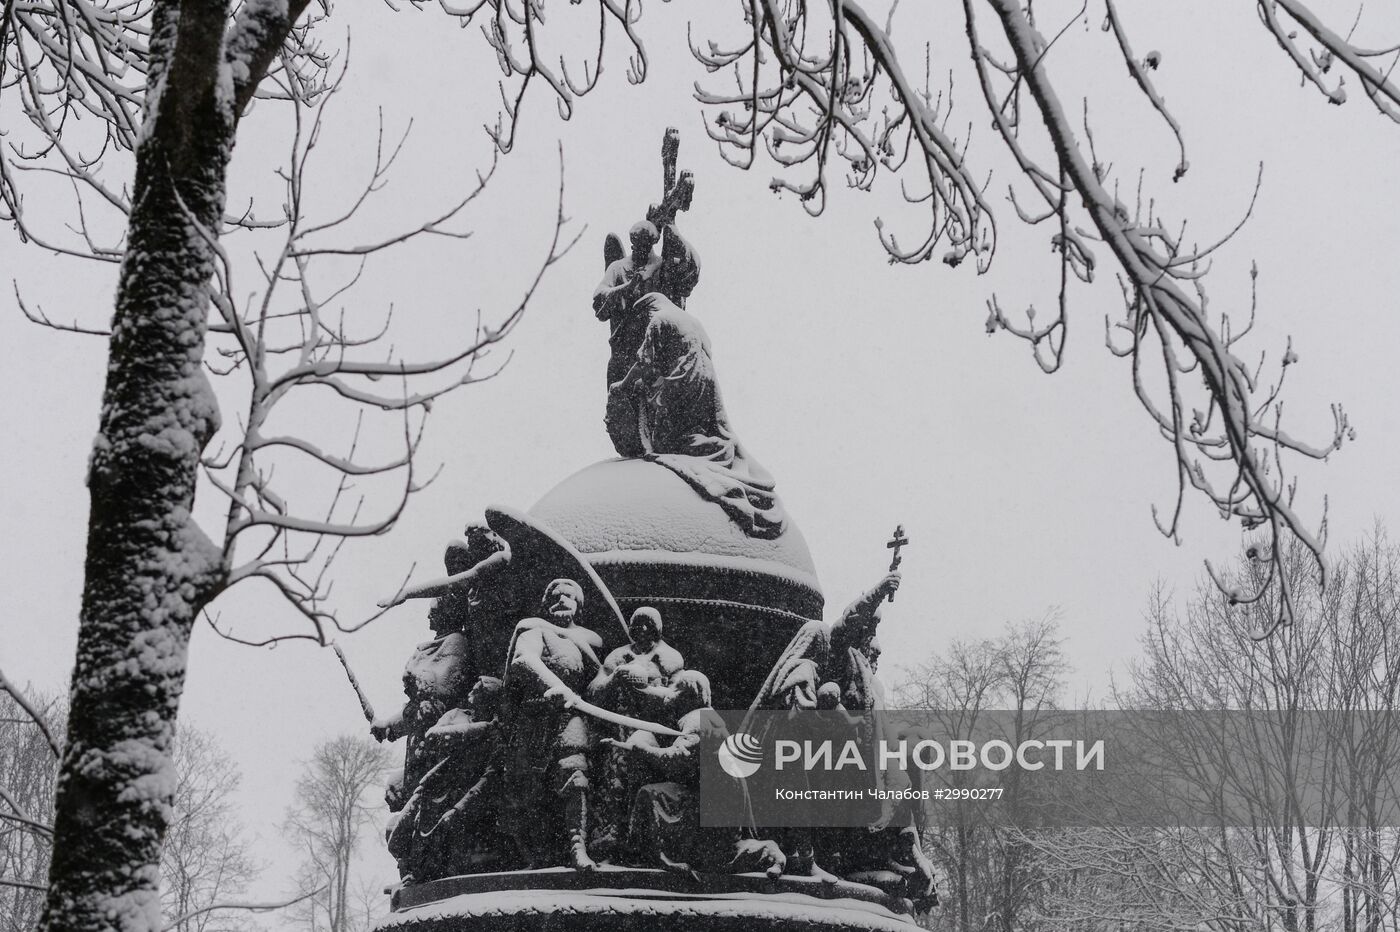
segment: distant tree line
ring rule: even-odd
[[[173,809],[160,864],[162,932],[252,932],[256,914],[286,908],[286,922],[313,932],[363,932],[382,909],[382,884],[356,881],[352,868],[367,829],[374,824],[370,790],[381,783],[388,765],[384,751],[366,739],[343,737],[318,744],[295,787],[283,828],[303,859],[293,879],[294,895],[274,903],[248,902],[245,894],[264,869],[236,806],[240,769],[211,732],[185,725],[175,744]],[[31,932],[37,925],[43,906],[52,851],[52,817],[59,756],[48,737],[62,735],[66,713],[61,699],[31,690],[0,691],[0,932]]]
[[[1296,620],[1266,636],[1268,607],[1235,602],[1212,580],[1204,580],[1177,610],[1170,592],[1159,586],[1147,607],[1141,654],[1104,707],[1194,713],[1245,710],[1270,713],[1270,728],[1226,736],[1223,716],[1181,714],[1182,740],[1198,748],[1232,748],[1239,760],[1185,761],[1177,777],[1190,780],[1189,764],[1236,782],[1250,798],[1246,818],[1221,804],[1216,827],[1040,829],[1016,823],[1014,810],[989,818],[970,805],[924,831],[924,841],[937,865],[942,909],[927,920],[930,928],[960,932],[1071,929],[1081,932],[1179,932],[1378,932],[1400,928],[1400,829],[1385,803],[1397,799],[1400,711],[1400,550],[1380,530],[1336,559],[1331,584],[1321,590],[1309,568],[1310,555],[1295,549],[1281,561],[1297,596]],[[906,671],[896,691],[899,707],[940,709],[950,731],[966,734],[993,710],[1004,710],[1024,738],[1066,707],[1070,668],[1054,614],[1038,621],[1010,625],[998,636],[962,641]],[[1323,715],[1323,759],[1338,765],[1320,774],[1290,767],[1319,732],[1303,726]],[[1246,553],[1231,571],[1230,583],[1246,588],[1270,569]],[[1342,827],[1312,825],[1304,800],[1323,801]]]

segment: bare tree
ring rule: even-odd
[[[387,531],[422,478],[412,463],[426,408],[444,384],[409,387],[409,378],[439,375],[450,385],[471,381],[471,363],[519,318],[509,311],[447,356],[418,363],[373,353],[374,334],[331,323],[322,311],[354,274],[327,284],[310,260],[361,255],[447,231],[471,193],[395,237],[369,244],[319,243],[336,218],[308,222],[298,193],[336,57],[319,44],[306,0],[96,3],[91,0],[8,0],[0,17],[0,103],[24,114],[28,139],[12,135],[0,158],[0,214],[29,242],[61,254],[121,264],[113,325],[57,322],[35,306],[25,312],[50,327],[108,336],[110,364],[88,482],[92,504],[70,723],[55,815],[56,855],[45,928],[153,928],[158,921],[157,868],[172,784],[170,757],[190,630],[208,603],[234,583],[254,578],[274,587],[311,626],[299,635],[322,641],[341,623],[327,603],[326,562],[343,540]],[[1053,47],[1022,0],[964,0],[961,17],[979,90],[1002,144],[1020,169],[1017,217],[1050,227],[1062,284],[1053,314],[1013,319],[992,298],[987,326],[1026,339],[1047,372],[1062,365],[1070,283],[1094,277],[1098,243],[1112,256],[1124,295],[1124,317],[1109,330],[1109,348],[1130,360],[1133,390],[1171,447],[1178,466],[1177,504],[1158,526],[1175,538],[1184,493],[1198,488],[1225,514],[1270,532],[1258,589],[1230,592],[1240,602],[1279,592],[1266,629],[1293,616],[1289,580],[1278,573],[1285,537],[1296,536],[1317,554],[1323,542],[1294,510],[1283,454],[1325,457],[1350,435],[1340,408],[1332,435],[1316,445],[1295,438],[1279,423],[1282,374],[1297,358],[1288,348],[1273,381],[1245,362],[1238,343],[1248,330],[1208,311],[1203,282],[1211,247],[1196,248],[1154,208],[1121,203],[1085,120],[1083,142],[1048,73]],[[735,90],[702,90],[723,155],[743,166],[762,148],[787,168],[813,167],[810,180],[775,182],[817,213],[838,163],[857,187],[869,187],[880,169],[922,174],[928,229],[912,248],[882,230],[880,239],[895,261],[923,261],[946,243],[945,261],[987,267],[997,243],[994,214],[963,143],[947,132],[947,108],[903,66],[890,30],[852,0],[827,4],[741,0],[741,39],[707,38],[694,49],[707,68],[736,75]],[[498,147],[509,150],[528,87],[544,86],[565,116],[602,75],[604,37],[621,33],[633,81],[645,77],[647,61],[636,27],[640,6],[597,0],[589,45],[579,49],[576,19],[546,35],[542,2],[480,1],[442,9],[462,23],[476,20],[508,79],[501,121],[490,131]],[[1390,48],[1364,48],[1322,22],[1297,0],[1257,0],[1262,24],[1308,79],[1337,103],[1344,97],[1332,74],[1350,74],[1383,115],[1396,117]],[[285,104],[298,130],[287,178],[289,213],[226,209],[226,182],[235,139],[254,97]],[[339,443],[263,433],[268,413],[298,387],[329,389],[355,405],[394,410],[403,452],[368,462],[355,429]],[[211,455],[206,449],[221,420],[205,374],[209,364],[247,379],[242,433]],[[328,498],[299,511],[271,481],[271,459],[304,456],[330,475]],[[1114,69],[1122,66],[1171,131],[1181,136],[1112,3],[1105,2]],[[285,238],[248,279],[261,283],[253,300],[237,286],[225,238],[272,227]],[[26,209],[25,186],[56,176],[76,197],[66,228]],[[395,476],[402,492],[373,518],[348,499],[348,477]],[[201,476],[228,501],[224,528],[202,530],[191,517]],[[368,198],[393,156],[391,146],[363,195]],[[300,329],[294,339],[272,334],[278,320]],[[558,258],[558,223],[542,266]],[[395,380],[396,393],[364,384]],[[224,352],[210,360],[210,333]]]
[[[209,908],[236,900],[260,871],[236,813],[234,796],[240,781],[239,768],[208,733],[185,724],[175,743],[174,762],[177,776],[172,819],[162,851],[162,906],[167,932],[231,932],[247,928],[246,911]]]
[[[908,669],[896,688],[897,703],[904,708],[927,709],[948,738],[965,739],[993,734],[1014,746],[1044,734],[1053,722],[1068,671],[1061,649],[1057,613],[1051,612],[1040,619],[1007,625],[1002,635],[969,642],[955,641],[944,655],[934,655]],[[1045,879],[1016,824],[1022,795],[1014,769],[1003,774],[1010,811],[993,819],[971,807],[959,807],[950,818],[930,827],[924,834],[947,881],[947,914],[934,922],[963,932],[1008,931],[1024,927],[1033,904],[1043,895]]]
[[[1345,590],[1341,584],[1322,592],[1305,568],[1306,555],[1296,545],[1284,556],[1283,571],[1293,583],[1298,613],[1295,624],[1266,641],[1254,640],[1260,606],[1233,605],[1210,585],[1201,587],[1181,618],[1169,613],[1162,599],[1155,600],[1143,664],[1135,671],[1131,707],[1202,712],[1253,710],[1272,712],[1268,728],[1236,728],[1234,720],[1210,715],[1184,715],[1173,720],[1180,725],[1166,740],[1180,737],[1184,775],[1220,773],[1237,799],[1244,799],[1250,818],[1246,828],[1237,827],[1240,816],[1220,807],[1218,829],[1189,835],[1201,867],[1195,881],[1208,884],[1234,912],[1250,914],[1263,928],[1315,929],[1322,909],[1327,874],[1338,836],[1331,826],[1315,827],[1302,808],[1306,793],[1300,781],[1320,776],[1297,766],[1294,756],[1308,710],[1326,709],[1332,685],[1327,657],[1338,644],[1329,636]],[[1329,798],[1339,792],[1334,770],[1308,789]],[[1235,571],[1245,585],[1266,570],[1246,558]]]
[[[7,932],[27,932],[34,927],[41,911],[52,845],[53,791],[57,772],[58,750],[49,738],[61,733],[62,707],[58,698],[22,690],[0,677],[0,927]]]
[[[248,904],[238,899],[259,870],[234,809],[233,795],[241,778],[237,765],[208,733],[186,725],[175,744],[175,784],[171,825],[162,854],[164,932],[227,932],[245,929],[248,911],[280,908],[283,904]],[[65,712],[60,698],[22,691],[5,681],[0,692],[0,876],[0,919],[7,930],[28,932],[37,925],[43,905],[52,848],[52,816],[60,756],[44,734],[61,735]]]
[[[0,155],[0,214],[28,243],[66,256],[121,264],[112,325],[56,321],[17,292],[23,312],[41,325],[108,338],[108,377],[88,481],[91,502],[85,580],[64,764],[57,790],[49,900],[43,928],[152,929],[159,927],[158,866],[174,786],[171,758],[188,641],[194,622],[219,594],[248,579],[271,586],[307,625],[246,634],[208,618],[221,635],[252,644],[299,636],[322,643],[363,623],[341,620],[329,603],[329,567],[344,541],[388,532],[426,478],[415,458],[427,413],[436,397],[486,377],[476,366],[516,325],[544,271],[567,249],[559,213],[535,275],[523,282],[520,303],[498,315],[479,313],[474,334],[432,359],[408,359],[395,352],[387,314],[368,325],[346,322],[338,306],[372,256],[432,237],[466,237],[460,218],[491,175],[465,179],[460,195],[425,212],[423,221],[368,241],[349,238],[346,227],[381,188],[401,144],[382,136],[364,185],[327,217],[309,214],[304,193],[325,111],[338,85],[337,53],[322,46],[313,26],[329,9],[310,15],[307,0],[188,3],[159,0],[114,4],[42,1],[5,4],[0,24],[0,104],[23,115]],[[236,133],[256,96],[267,119],[283,114],[289,128],[279,201],[226,211],[226,184]],[[273,429],[308,388],[335,394],[354,411],[344,432],[324,437]],[[499,28],[487,40],[531,81],[536,77],[572,97],[586,89],[511,51]],[[74,206],[68,222],[52,222],[56,211],[28,211],[26,196],[53,178],[70,188]],[[222,423],[210,374],[241,391],[236,416],[212,451]],[[223,527],[201,528],[193,519],[196,491],[225,498]],[[397,452],[384,453],[386,432],[402,442]],[[499,4],[502,29],[515,14]],[[605,21],[620,13],[602,2]]]
[[[366,798],[372,788],[380,785],[389,766],[387,750],[361,737],[343,736],[318,745],[296,786],[294,801],[287,814],[286,830],[304,856],[297,880],[306,897],[297,907],[296,916],[312,932],[358,932],[369,925],[371,907],[352,877],[355,858],[364,830],[373,823],[374,804]]]
[[[1284,540],[1300,539],[1322,567],[1325,519],[1314,530],[1295,509],[1287,455],[1324,459],[1354,434],[1341,407],[1333,405],[1333,433],[1314,444],[1293,436],[1281,424],[1284,374],[1299,358],[1286,342],[1270,378],[1245,353],[1243,340],[1252,330],[1255,307],[1234,313],[1210,310],[1205,281],[1217,243],[1196,244],[1186,236],[1186,221],[1164,212],[1165,197],[1144,196],[1142,179],[1125,174],[1134,202],[1119,199],[1119,177],[1092,128],[1089,99],[1072,109],[1051,77],[1056,43],[1076,24],[1102,20],[1107,44],[1100,58],[1113,81],[1130,80],[1180,151],[1171,179],[1178,180],[1189,170],[1182,128],[1153,82],[1160,55],[1134,53],[1129,29],[1113,0],[1056,7],[1020,0],[967,0],[933,27],[963,33],[982,110],[967,120],[969,127],[989,117],[1000,149],[1016,168],[1006,191],[1017,220],[1044,229],[1059,262],[1059,288],[1049,312],[1008,313],[994,295],[988,301],[987,332],[1010,334],[1030,344],[1036,364],[1049,374],[1063,365],[1073,287],[1102,277],[1101,251],[1111,259],[1123,300],[1122,318],[1106,325],[1106,348],[1129,363],[1133,393],[1174,453],[1178,491],[1167,515],[1153,515],[1162,534],[1177,540],[1186,491],[1199,490],[1224,516],[1269,533],[1258,554],[1269,569],[1251,590],[1229,589],[1236,601],[1272,600],[1264,632],[1293,618],[1291,579],[1280,572]],[[988,192],[990,165],[975,165],[966,138],[949,130],[953,91],[935,92],[927,78],[957,64],[932,59],[928,34],[918,34],[901,50],[893,35],[896,3],[882,21],[854,0],[825,3],[740,0],[744,26],[727,37],[704,36],[692,42],[693,55],[720,78],[697,93],[713,114],[708,131],[729,163],[749,169],[764,152],[780,169],[771,188],[796,195],[806,211],[819,215],[827,204],[832,177],[867,191],[883,172],[902,177],[906,199],[924,212],[923,231],[907,242],[877,220],[878,238],[892,262],[917,263],[939,256],[953,267],[972,257],[979,271],[989,267],[998,244],[998,224]],[[1365,47],[1328,26],[1299,0],[1257,0],[1260,22],[1303,74],[1336,104],[1346,99],[1341,84],[1352,76],[1383,115],[1396,120],[1400,88],[1391,77],[1400,46]]]
[[[1262,606],[1233,604],[1205,580],[1179,614],[1160,590],[1149,605],[1144,657],[1117,701],[1122,707],[1194,713],[1171,717],[1181,731],[1161,731],[1174,785],[1215,800],[1214,826],[1153,829],[1097,828],[1028,837],[1051,892],[1042,905],[1048,922],[1072,928],[1119,929],[1125,924],[1155,930],[1335,930],[1376,932],[1391,926],[1400,907],[1400,836],[1388,805],[1396,798],[1397,731],[1397,624],[1400,620],[1400,552],[1380,532],[1337,558],[1331,587],[1318,589],[1301,546],[1293,546],[1282,563],[1294,584],[1297,614],[1294,625],[1261,642],[1254,637]],[[1246,586],[1268,571],[1246,556],[1231,571]],[[1266,713],[1265,727],[1240,725],[1257,720],[1213,715],[1223,709]],[[1312,754],[1328,761],[1324,768],[1306,766]],[[1318,812],[1336,816],[1319,825]]]
[[[1400,747],[1395,714],[1400,696],[1400,551],[1380,531],[1337,557],[1330,587],[1318,587],[1306,548],[1294,543],[1281,562],[1294,587],[1296,621],[1264,641],[1255,637],[1266,605],[1234,603],[1206,577],[1179,613],[1163,588],[1149,605],[1143,658],[1113,700],[1119,708],[1190,713],[1152,720],[1152,743],[1166,748],[1152,763],[1170,777],[1167,786],[1205,805],[1215,825],[1156,828],[1115,827],[1033,830],[1007,820],[950,818],[927,834],[946,877],[948,913],[935,924],[964,929],[1058,928],[1115,932],[1127,927],[1164,932],[1278,930],[1282,932],[1378,932],[1391,926],[1400,911],[1400,832],[1393,826]],[[943,709],[949,734],[970,735],[1002,707],[1030,711],[1052,705],[1064,672],[1054,631],[1042,623],[1011,630],[1005,637],[960,644],[912,669],[898,690],[901,703]],[[1245,555],[1225,575],[1231,585],[1253,586],[1269,568]],[[1249,710],[1254,717],[1220,717],[1222,710]],[[1032,716],[1008,716],[1020,729]]]

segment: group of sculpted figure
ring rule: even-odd
[[[746,837],[740,829],[699,829],[695,806],[701,746],[725,740],[724,724],[711,707],[710,682],[703,672],[685,668],[681,654],[664,640],[662,615],[654,607],[637,608],[627,624],[628,643],[600,657],[603,637],[578,621],[585,604],[585,588],[572,578],[555,578],[544,587],[537,613],[517,620],[510,614],[521,580],[511,570],[511,545],[486,526],[472,526],[463,541],[447,550],[449,576],[407,590],[392,601],[436,596],[428,617],[435,638],[419,645],[406,665],[403,681],[407,702],[395,715],[372,722],[371,735],[380,740],[407,740],[402,777],[392,782],[385,797],[393,814],[386,836],[405,884],[463,873],[567,864],[590,871],[601,858],[701,870],[783,870],[783,854],[775,844]]]
[[[633,610],[627,624],[628,643],[600,657],[603,638],[579,621],[586,590],[573,578],[556,578],[544,586],[537,613],[513,622],[501,611],[513,600],[509,544],[486,527],[473,526],[459,546],[448,550],[449,577],[416,587],[401,598],[437,595],[428,617],[435,637],[417,647],[403,674],[406,703],[394,716],[375,720],[370,731],[378,740],[406,740],[404,769],[385,794],[392,813],[386,839],[406,885],[465,873],[564,866],[590,871],[601,861],[698,873],[762,872],[870,882],[919,906],[933,897],[933,872],[920,849],[912,811],[887,810],[870,829],[762,830],[756,827],[701,827],[699,815],[700,765],[730,734],[711,704],[710,681],[665,640],[661,611],[648,605]],[[849,606],[834,626],[811,621],[794,636],[753,701],[753,710],[867,712],[882,707],[881,688],[877,679],[879,606],[900,584],[893,572]]]
[[[628,643],[600,657],[604,641],[594,628],[618,611],[605,588],[569,547],[567,560],[526,552],[540,544],[540,536],[506,534],[487,511],[488,525],[473,525],[446,553],[447,576],[401,591],[392,601],[433,597],[428,619],[434,638],[418,646],[404,670],[405,705],[398,714],[371,723],[374,738],[406,741],[404,771],[385,794],[393,815],[386,833],[405,885],[466,873],[565,866],[589,872],[601,861],[690,872],[784,874],[868,882],[922,910],[934,900],[932,868],[920,848],[914,810],[887,804],[870,826],[853,829],[773,829],[700,826],[700,762],[720,749],[729,732],[711,704],[710,681],[663,638],[663,616],[655,606],[637,606],[625,623]],[[740,448],[724,412],[705,330],[685,306],[699,279],[699,260],[674,227],[676,212],[688,208],[694,187],[688,173],[675,174],[676,138],[671,130],[663,144],[665,198],[630,230],[630,253],[611,235],[605,246],[605,274],[593,297],[594,314],[611,325],[606,428],[618,455],[648,459],[669,468],[751,537],[777,537],[786,522],[770,476]],[[898,549],[889,575],[850,605],[834,625],[812,620],[795,634],[752,701],[751,712],[824,712],[865,728],[884,700],[877,677],[879,606],[899,588]]]

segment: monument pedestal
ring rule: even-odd
[[[768,878],[761,874],[691,876],[658,870],[604,866],[595,872],[582,873],[566,868],[467,875],[402,888],[394,894],[394,912],[377,926],[377,932],[707,932],[911,932],[915,927],[910,916],[896,912],[897,905],[872,887],[841,881],[830,883],[803,877]]]

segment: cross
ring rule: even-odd
[[[891,540],[887,542],[886,547],[892,550],[892,559],[889,569],[890,573],[897,570],[901,562],[900,548],[909,544],[909,540],[905,535],[902,525],[897,525]],[[886,601],[894,602],[894,593],[890,593]]]
[[[662,150],[663,176],[663,197],[670,193],[675,184],[679,146],[679,131],[673,127],[668,127],[663,137]]]
[[[664,134],[662,144],[663,196],[661,202],[648,208],[647,217],[664,235],[665,229],[674,223],[677,212],[688,210],[691,204],[694,190],[694,179],[690,171],[677,171],[679,144],[679,134],[675,128],[668,128]]]

